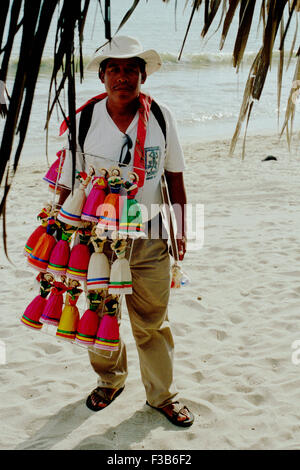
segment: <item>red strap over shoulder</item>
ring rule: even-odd
[[[79,108],[76,110],[76,114],[82,111],[82,109],[92,102],[96,102],[100,101],[106,97],[107,95],[107,93],[103,93],[98,95],[90,99]],[[59,135],[61,136],[68,128],[68,123],[69,117],[67,117],[66,120],[63,121],[60,127],[60,131]]]

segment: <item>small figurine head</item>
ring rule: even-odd
[[[120,168],[117,166],[112,166],[110,169],[110,175],[113,176],[121,176],[122,173]]]
[[[128,176],[131,182],[132,181],[134,183],[138,183],[139,179],[139,177],[137,173],[135,172],[128,172]]]
[[[109,176],[109,173],[107,169],[103,168],[102,168],[98,171],[100,171],[100,175],[104,177],[106,180]]]
[[[69,287],[74,288],[78,287],[80,286],[80,282],[77,280],[69,278],[68,283]]]
[[[89,168],[89,176],[91,176],[95,175],[95,168],[91,165]]]
[[[45,280],[50,283],[54,281],[54,276],[50,273],[46,272],[48,273],[44,273],[43,277],[44,279]]]

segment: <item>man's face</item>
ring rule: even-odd
[[[134,100],[139,94],[141,85],[146,81],[146,72],[141,73],[139,62],[134,58],[129,59],[109,59],[105,68],[105,72],[101,71],[100,74],[100,79],[104,84],[109,98],[115,102],[126,104]]]

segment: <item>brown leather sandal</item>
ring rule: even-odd
[[[147,402],[145,403],[149,406],[155,409],[161,413],[171,422],[175,425],[182,427],[188,427],[192,425],[194,421],[194,415],[186,406],[182,406],[178,401],[172,403],[161,408],[154,407]]]
[[[86,406],[93,411],[99,411],[105,408],[110,404],[121,394],[125,387],[119,389],[115,389],[102,387],[97,387],[91,392],[87,398],[86,402]]]

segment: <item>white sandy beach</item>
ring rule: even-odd
[[[90,366],[86,351],[45,334],[27,329],[20,322],[20,317],[28,304],[38,293],[34,271],[27,266],[23,251],[24,244],[36,225],[36,215],[50,196],[42,177],[47,168],[44,162],[37,168],[24,167],[19,169],[7,205],[8,251],[13,264],[9,263],[1,249],[1,293],[0,338],[6,348],[6,363],[0,365],[0,408],[1,424],[0,449],[106,449],[110,450],[175,449],[298,449],[300,445],[300,365],[292,362],[292,343],[300,338],[300,184],[300,161],[299,142],[289,154],[285,138],[278,142],[277,136],[252,136],[247,138],[246,157],[242,162],[238,149],[232,159],[227,156],[229,141],[203,142],[185,147],[187,169],[185,178],[189,202],[205,204],[205,240],[202,250],[188,252],[182,265],[192,280],[190,285],[172,293],[169,314],[175,341],[175,377],[180,397],[195,413],[195,423],[190,429],[181,429],[174,426],[158,413],[145,405],[145,393],[140,377],[137,354],[124,305],[121,332],[128,346],[129,375],[124,393],[107,409],[95,414],[85,407],[86,396],[96,384],[96,376]],[[277,161],[261,162],[268,155],[277,156]]]

